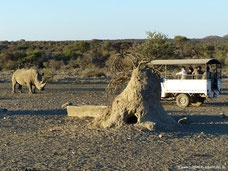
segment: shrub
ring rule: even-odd
[[[219,51],[215,54],[215,58],[219,60],[222,64],[224,64],[227,57],[225,52],[223,51]]]
[[[104,71],[105,70],[101,70],[98,68],[92,68],[94,69],[89,69],[85,70],[82,74],[82,78],[98,77],[105,77],[106,79],[106,75]]]
[[[18,65],[18,62],[16,61],[9,60],[8,62],[2,65],[1,65],[0,69],[1,68],[4,70],[13,70],[17,69]]]
[[[139,49],[139,51],[142,55],[146,57],[148,61],[158,59],[163,59],[172,58],[174,55],[174,49],[173,45],[169,42],[167,36],[161,33],[153,32],[148,32],[148,38],[145,43],[143,43]]]
[[[64,66],[64,62],[62,61],[50,60],[48,63],[48,68],[52,69],[53,70],[57,70],[61,69],[62,66]]]

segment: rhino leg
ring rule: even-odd
[[[22,85],[19,84],[18,89],[21,94],[22,92]]]
[[[37,92],[35,92],[36,88],[33,84],[32,88],[32,92],[35,93]]]
[[[33,94],[32,89],[32,84],[30,83],[28,83],[27,86],[29,90],[28,94],[29,92],[29,94]]]
[[[15,93],[16,81],[14,80],[12,80],[12,93]]]

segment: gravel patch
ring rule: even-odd
[[[176,121],[182,122],[181,127],[172,132],[139,130],[132,125],[128,125],[117,129],[106,129],[88,128],[88,124],[92,121],[90,117],[83,120],[74,117],[68,117],[66,109],[62,108],[62,105],[70,102],[74,105],[110,105],[110,101],[105,95],[105,88],[108,83],[90,83],[86,82],[77,84],[73,81],[53,83],[47,84],[45,91],[30,95],[25,87],[22,89],[24,93],[20,94],[11,94],[11,81],[0,81],[0,130],[1,134],[0,139],[0,166],[1,170],[24,170],[28,169],[41,170],[151,170],[203,169],[221,169],[226,170],[228,166],[228,85],[226,81],[223,88],[223,93],[217,101],[208,100],[200,107],[195,107],[179,108],[172,102],[162,102],[165,109]]]

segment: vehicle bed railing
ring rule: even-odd
[[[203,74],[197,75],[187,74],[185,75],[184,75],[182,79],[206,79],[206,76]],[[181,79],[181,76],[173,74],[170,74],[166,75],[166,77],[162,75],[161,77],[163,78],[170,79]]]

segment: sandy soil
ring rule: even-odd
[[[6,80],[0,80],[0,130],[1,134],[0,139],[0,170],[24,170],[28,169],[41,170],[126,170],[165,170],[188,169],[228,169],[228,117],[221,117],[220,113],[228,114],[228,80],[224,81],[223,93],[217,101],[207,100],[203,106],[197,107],[179,108],[172,102],[162,102],[165,109],[175,120],[188,116],[190,122],[184,125],[177,130],[172,132],[152,131],[140,130],[131,125],[116,129],[88,129],[87,125],[92,119],[81,120],[73,117],[68,117],[65,109],[61,109],[62,103],[71,102],[75,105],[91,104],[94,105],[110,105],[109,101],[105,96],[106,83],[95,84],[92,82],[86,82],[79,84],[71,80],[54,83],[49,83],[44,91],[31,95],[27,94],[27,88],[23,89],[24,93],[20,94],[11,94],[11,82]],[[8,111],[1,110],[6,108]]]

